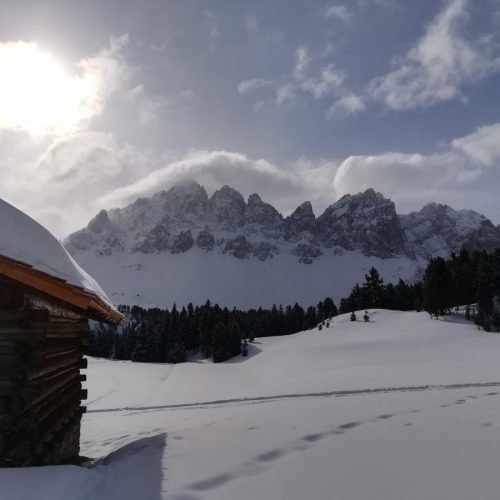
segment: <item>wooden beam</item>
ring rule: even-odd
[[[50,297],[61,301],[80,310],[83,315],[87,315],[111,323],[117,323],[124,318],[121,314],[95,294],[83,288],[70,284],[66,281],[38,270],[29,265],[0,255],[0,274],[17,282],[27,286]]]

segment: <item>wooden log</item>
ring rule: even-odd
[[[31,354],[25,357],[18,356],[16,359],[18,367],[26,369],[29,372],[36,373],[52,371],[51,367],[58,367],[62,364],[79,363],[82,355],[81,349],[75,348],[64,350],[56,351],[52,353],[41,353],[37,351],[32,352]]]
[[[86,325],[70,325],[62,324],[61,326],[57,325],[53,327],[47,326],[34,328],[32,327],[28,327],[24,328],[18,325],[6,327],[0,324],[0,338],[4,341],[27,340],[48,340],[67,339],[80,340],[88,337],[89,331]]]
[[[10,311],[4,310],[0,308],[0,324],[16,324],[22,326],[26,323],[27,324],[33,321],[43,322],[47,322],[49,319],[49,315],[48,311],[41,310],[31,311]]]
[[[79,369],[87,367],[87,360],[82,358],[83,346],[88,337],[89,328],[88,321],[72,311],[62,310],[58,304],[48,304],[27,292],[10,289],[8,295],[4,293],[6,288],[0,283],[0,462],[5,459],[12,465],[41,465],[58,462],[78,454],[81,417],[85,410],[81,405],[81,400],[87,398],[87,391],[82,388],[82,382],[86,380],[86,375],[80,375]]]
[[[50,439],[39,444],[36,451],[41,462],[46,465],[50,463],[60,463],[73,457],[78,456],[80,448],[80,422],[81,418],[76,414],[65,420],[60,427],[48,435]]]
[[[46,311],[52,316],[56,318],[69,319],[81,319],[82,314],[70,306],[65,304],[57,299],[51,297],[47,297],[42,293],[38,292],[33,292],[29,287],[13,283],[12,284],[0,283],[0,309],[11,311],[40,310]]]
[[[49,397],[55,393],[64,390],[73,384],[77,384],[78,387],[82,387],[79,381],[79,373],[77,371],[69,374],[66,373],[59,376],[50,381],[41,381],[35,386],[26,385],[19,391],[13,394],[11,390],[12,398],[12,408],[19,413],[31,407]]]
[[[25,303],[25,296],[23,290],[16,286],[5,284],[0,284],[0,309],[5,310],[13,311],[17,311],[22,310]]]
[[[80,401],[81,383],[72,383],[62,388],[56,393],[51,394],[35,404],[29,409],[38,421],[42,422],[50,415],[55,412],[64,412],[65,407],[64,405],[69,401],[73,399]]]
[[[19,385],[40,379],[47,376],[53,375],[62,370],[72,368],[76,370],[86,368],[87,364],[86,359],[78,356],[68,358],[53,360],[48,364],[39,367],[27,366],[26,364],[20,365],[18,358],[10,358],[11,362],[8,366],[6,363],[1,371],[0,369],[0,380],[12,382]]]

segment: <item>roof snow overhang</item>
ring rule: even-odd
[[[109,323],[116,324],[122,320],[123,316],[117,310],[94,293],[83,288],[69,283],[65,280],[36,269],[31,265],[0,255],[0,275],[26,286],[75,308],[80,311],[82,315],[92,319]]]

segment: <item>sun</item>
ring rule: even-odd
[[[92,91],[92,82],[80,75],[72,75],[67,73],[62,65],[48,52],[43,50],[35,43],[19,41],[0,44],[0,127],[27,132],[31,135],[62,134],[74,132],[85,117],[85,109],[88,98]]]

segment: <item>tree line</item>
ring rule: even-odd
[[[147,309],[137,306],[118,306],[127,319],[119,328],[98,324],[90,333],[86,352],[92,356],[132,361],[177,363],[185,361],[190,353],[200,353],[203,358],[212,358],[214,362],[223,361],[241,353],[242,346],[258,337],[287,335],[316,327],[322,321],[337,315],[337,308],[331,297],[326,299],[304,310],[298,303],[284,307],[275,305],[270,309],[261,308],[244,311],[235,308],[230,310],[208,301],[202,306],[195,306],[191,303],[179,310],[175,305],[170,309],[151,308]]]
[[[467,318],[474,320],[477,325],[487,331],[494,329],[498,332],[500,328],[500,310],[498,300],[500,296],[500,248],[492,252],[480,251],[470,252],[464,249],[459,254],[452,254],[448,260],[440,257],[431,259],[425,271],[423,282],[423,293],[425,309],[432,315],[437,316],[442,315],[457,307],[466,306],[465,314]]]
[[[162,362],[177,363],[185,361],[190,354],[197,353],[216,362],[224,361],[246,350],[246,344],[259,337],[287,335],[314,328],[340,313],[347,313],[375,308],[407,311],[412,310],[426,310],[433,316],[444,315],[456,307],[466,305],[466,316],[488,331],[494,328],[500,330],[500,314],[495,305],[495,297],[500,297],[500,249],[490,253],[483,251],[470,252],[465,249],[447,259],[439,257],[430,260],[420,281],[408,283],[400,279],[397,284],[385,283],[373,266],[368,272],[362,285],[356,284],[349,295],[341,300],[338,308],[330,297],[305,309],[298,304],[245,310],[223,308],[208,301],[202,306],[195,306],[191,303],[179,310],[175,304],[171,309],[132,307],[123,305],[118,307],[128,320],[118,328],[99,325],[90,333],[87,353],[92,356],[146,362]]]

